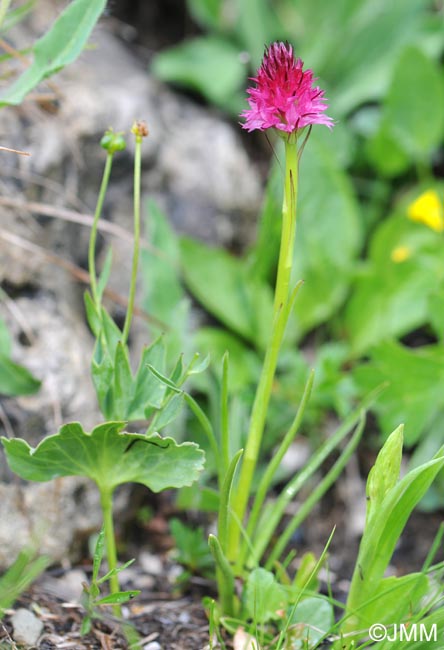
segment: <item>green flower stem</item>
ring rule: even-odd
[[[98,225],[103,207],[104,200],[109,181],[112,165],[113,157],[113,153],[108,153],[107,156],[101,185],[95,211],[93,223],[91,231],[89,243],[88,262],[91,288],[93,300],[97,310],[100,314],[100,298],[97,285],[97,280],[95,264],[95,253]]]
[[[108,571],[115,571],[117,568],[117,557],[113,519],[112,506],[112,490],[107,489],[99,486],[103,516],[105,537],[106,547],[107,553]],[[111,594],[115,594],[120,591],[119,582],[117,573],[113,573],[109,578],[110,590]],[[121,610],[120,605],[113,605],[113,611],[116,616],[121,617]]]
[[[134,168],[134,242],[132,266],[132,270],[128,303],[122,337],[123,345],[127,342],[128,337],[133,315],[136,289],[136,284],[138,267],[140,243],[140,205],[141,169],[141,156],[142,142],[143,138],[141,134],[136,134]]]
[[[229,534],[228,557],[230,561],[239,561],[239,549],[240,525],[243,521],[250,494],[251,485],[259,453],[279,354],[289,313],[286,308],[288,303],[296,225],[296,209],[298,174],[298,156],[297,141],[291,137],[285,144],[286,164],[284,194],[282,213],[282,232],[275,293],[273,326],[253,406],[248,436],[239,481],[233,501],[233,509],[236,516],[232,517]]]

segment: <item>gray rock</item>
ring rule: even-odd
[[[16,642],[25,644],[28,646],[34,646],[37,642],[43,630],[43,623],[30,611],[26,609],[20,608],[12,615],[11,620],[13,627],[13,637]]]

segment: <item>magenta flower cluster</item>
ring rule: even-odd
[[[324,97],[324,91],[313,85],[314,79],[312,70],[303,71],[303,62],[299,58],[295,60],[293,47],[287,43],[275,42],[266,49],[263,60],[256,77],[252,78],[256,86],[248,89],[250,109],[245,110],[241,115],[246,120],[242,127],[250,132],[256,129],[263,130],[270,128],[274,128],[287,133],[292,133],[309,125],[322,124],[330,128],[334,125],[333,119],[324,114],[328,106]]]

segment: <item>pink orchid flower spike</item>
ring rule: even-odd
[[[251,78],[257,86],[247,89],[250,108],[242,112],[241,117],[245,118],[245,123],[241,126],[250,132],[257,129],[262,130],[273,128],[287,134],[292,134],[309,125],[322,124],[331,129],[334,125],[334,121],[324,113],[328,106],[324,97],[324,91],[313,85],[314,79],[312,70],[303,71],[303,63],[300,58],[295,59],[293,48],[290,44],[281,42],[274,42],[265,51],[262,63],[255,78]]]

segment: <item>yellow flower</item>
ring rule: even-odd
[[[396,263],[400,263],[410,258],[412,253],[411,249],[407,246],[403,245],[399,245],[392,250],[391,255],[391,260]]]
[[[437,232],[442,232],[444,229],[443,205],[436,191],[432,190],[428,190],[422,194],[412,203],[408,206],[408,216],[411,220],[424,224]]]

